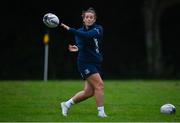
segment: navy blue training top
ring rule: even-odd
[[[71,28],[70,27],[69,32],[73,32],[71,33],[75,34],[75,39],[77,47],[79,48],[78,61],[94,63],[101,63],[103,59],[102,52],[102,44],[103,34],[103,30],[102,26],[95,24],[86,29],[84,25],[83,27],[77,30],[73,28]]]

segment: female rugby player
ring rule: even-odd
[[[107,117],[107,116],[104,109],[104,83],[102,77],[101,65],[103,58],[102,53],[102,49],[103,30],[102,26],[95,23],[97,18],[95,10],[92,8],[90,8],[85,11],[82,12],[83,25],[82,28],[78,29],[72,28],[62,23],[61,22],[61,26],[69,32],[75,35],[75,37],[76,45],[69,45],[69,51],[74,52],[78,52],[77,64],[78,68],[79,71],[82,77],[85,82],[84,89],[76,94],[68,100],[65,102],[61,102],[62,115],[67,117],[68,111],[72,105],[78,103],[87,99],[93,96],[95,96],[98,113],[99,118],[100,117]]]

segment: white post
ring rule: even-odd
[[[44,43],[45,47],[44,58],[44,81],[46,82],[48,79],[48,61],[49,47],[49,35],[47,32],[44,36]]]
[[[48,79],[48,56],[49,52],[48,54],[49,50],[49,45],[47,44],[45,44],[45,52],[44,57],[45,55],[44,60],[44,81],[46,82]]]

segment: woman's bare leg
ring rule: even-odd
[[[90,85],[92,84],[86,81],[85,82],[84,90],[80,91],[73,96],[72,98],[65,102],[62,102],[61,104],[62,114],[63,116],[67,116],[69,108],[75,103],[78,103],[91,97],[94,95],[94,90],[93,85]]]
[[[96,101],[98,112],[98,116],[103,117],[107,117],[107,116],[104,111],[104,84],[103,80],[102,80],[100,75],[98,74],[100,73],[96,73],[94,74],[93,74],[87,78],[87,81],[93,85],[94,89],[94,95],[96,99]]]
[[[72,98],[74,102],[74,103],[78,103],[87,99],[93,96],[94,94],[94,89],[92,84],[86,81],[85,82],[84,90],[81,91],[75,94]]]

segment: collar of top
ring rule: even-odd
[[[83,29],[88,31],[89,30],[95,27],[96,24],[94,24],[90,26],[89,25],[88,29],[84,26],[83,25]]]

